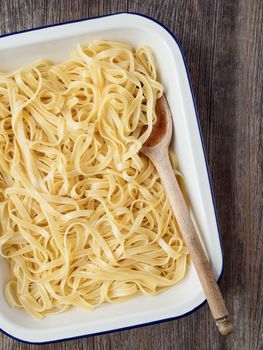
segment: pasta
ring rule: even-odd
[[[0,252],[10,265],[10,280],[6,283],[4,292],[8,303],[13,307],[22,308],[35,318],[40,319],[48,315],[65,311],[72,306],[93,310],[103,303],[124,301],[141,294],[154,295],[166,289],[181,280],[186,273],[188,252],[182,239],[158,175],[151,161],[139,152],[143,144],[150,134],[156,118],[154,110],[156,101],[163,93],[163,86],[158,82],[154,58],[150,49],[145,46],[135,49],[125,43],[97,41],[85,46],[80,45],[67,61],[57,64],[44,59],[11,73],[0,73]]]

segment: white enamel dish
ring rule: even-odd
[[[79,42],[84,44],[97,39],[124,41],[136,46],[143,44],[149,45],[155,53],[161,80],[165,87],[165,92],[173,115],[175,134],[173,145],[179,158],[180,168],[184,175],[193,210],[198,221],[198,225],[217,280],[223,272],[223,258],[212,188],[210,182],[197,113],[194,101],[188,72],[182,52],[174,36],[165,28],[151,19],[135,14],[123,13],[42,28],[0,37],[0,71],[8,71],[24,66],[35,60],[42,58],[47,58],[57,62],[66,59]],[[157,296],[151,297],[142,296],[127,302],[116,304],[105,304],[93,312],[89,312],[75,308],[62,314],[48,317],[40,321],[35,320],[24,311],[11,308],[7,303],[3,294],[3,286],[8,279],[9,271],[5,261],[0,258],[0,327],[2,331],[15,338],[27,342],[42,343],[111,331],[179,317],[186,315],[198,308],[204,302],[205,297],[192,263],[186,277],[179,283],[167,291]]]

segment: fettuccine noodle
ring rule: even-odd
[[[97,41],[85,47],[80,45],[67,61],[56,65],[45,59],[11,73],[0,73],[0,253],[9,263],[11,275],[5,286],[5,297],[12,307],[23,308],[38,320],[48,315],[64,311],[73,306],[93,310],[104,302],[115,302],[127,300],[137,295],[154,295],[166,289],[182,279],[186,272],[188,254],[158,175],[151,161],[138,152],[150,134],[155,120],[155,102],[163,94],[163,86],[158,82],[155,64],[151,50],[145,46],[134,49],[128,45],[116,42]]]

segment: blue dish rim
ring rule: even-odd
[[[195,114],[198,126],[206,167],[209,183],[214,211],[217,227],[222,257],[222,267],[217,282],[221,281],[224,271],[224,253],[222,240],[222,236],[220,228],[218,211],[216,206],[215,195],[211,177],[211,173],[209,168],[207,156],[205,149],[204,141],[201,128],[201,124],[196,102],[194,95],[192,83],[185,53],[179,41],[173,32],[162,23],[155,19],[149,16],[134,12],[122,11],[120,12],[116,12],[109,14],[69,21],[38,27],[0,35],[0,39],[6,37],[53,27],[92,20],[102,18],[123,14],[125,14],[143,17],[155,23],[160,26],[169,33],[179,47],[184,63],[190,88],[195,111]],[[17,338],[0,328],[0,332],[17,341],[28,344],[39,344],[37,345],[55,343],[65,341],[69,341],[88,337],[101,335],[123,331],[150,325],[159,324],[165,322],[176,320],[189,315],[201,308],[208,300],[204,300],[203,302],[184,314],[177,316],[131,326],[109,330],[95,333],[77,336],[73,337],[41,342],[31,342]]]

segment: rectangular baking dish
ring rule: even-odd
[[[186,185],[202,240],[207,252],[217,280],[223,271],[223,257],[215,206],[204,149],[196,107],[193,97],[189,74],[182,51],[175,37],[162,25],[154,20],[137,14],[123,13],[97,18],[84,20],[31,30],[0,37],[0,71],[7,71],[19,68],[41,58],[47,58],[57,62],[66,59],[79,42],[84,44],[97,39],[123,41],[136,46],[147,43],[152,49],[156,57],[161,81],[165,87],[165,92],[173,115],[174,129],[173,147],[176,151],[179,159],[180,168],[185,177]],[[205,297],[192,263],[186,277],[179,283],[167,291],[157,296],[151,297],[142,296],[128,302],[116,304],[106,304],[92,312],[73,308],[65,313],[48,317],[40,321],[33,319],[24,311],[11,308],[7,303],[3,294],[3,287],[8,278],[9,271],[6,263],[1,257],[0,262],[0,327],[2,331],[15,338],[26,342],[41,343],[77,337],[126,328],[180,317],[190,313],[200,306],[204,302]]]

